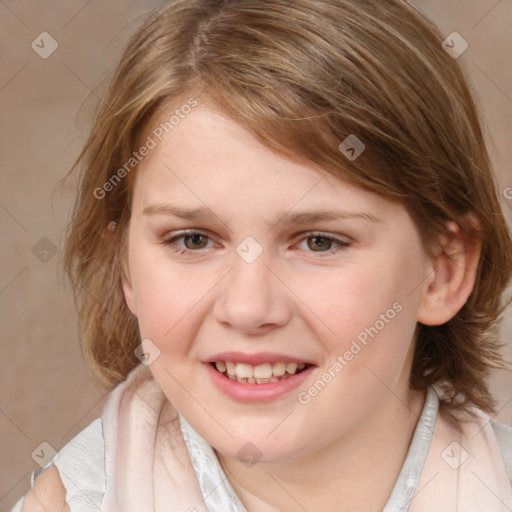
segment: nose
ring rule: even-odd
[[[286,325],[292,316],[292,307],[291,292],[282,280],[264,251],[255,261],[249,263],[235,253],[233,260],[233,268],[222,282],[221,288],[213,309],[213,316],[219,323],[250,335],[265,334],[274,329]]]

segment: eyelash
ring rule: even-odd
[[[193,253],[197,253],[201,251],[201,249],[195,250],[180,248],[177,249],[172,247],[175,243],[179,239],[195,235],[200,235],[210,240],[212,239],[208,235],[200,231],[190,230],[184,231],[168,239],[163,239],[163,244],[171,247],[172,251],[179,255],[182,255],[188,257],[193,257]],[[325,255],[330,255],[339,250],[349,247],[350,243],[334,237],[326,233],[314,231],[315,232],[308,232],[303,234],[301,241],[311,238],[324,238],[339,245],[338,249],[332,249],[325,251],[307,251],[313,253],[317,253]]]

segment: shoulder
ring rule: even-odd
[[[77,510],[97,510],[101,503],[106,484],[105,473],[105,450],[102,423],[102,418],[97,418],[61,449],[54,463],[58,470],[66,491],[66,501],[71,505],[82,506]]]
[[[501,471],[506,480],[512,485],[512,427],[497,422],[491,419],[488,414],[474,406],[469,410],[451,410],[445,407],[440,407],[439,418],[444,430],[453,434],[457,437],[464,440],[462,444],[466,451],[474,455],[478,453],[480,459],[491,457],[492,463],[489,467],[497,471]],[[504,465],[499,463],[500,455]]]
[[[104,440],[101,418],[97,418],[78,434],[60,450],[51,465],[40,472],[35,471],[32,475],[32,489],[28,492],[23,501],[20,500],[11,512],[26,512],[48,510],[62,512],[70,512],[70,505],[74,510],[79,511],[99,510],[105,489]]]
[[[60,450],[54,462],[60,473],[69,473],[69,476],[76,475],[86,474],[86,469],[101,469],[104,464],[104,443],[102,422],[102,418],[97,418],[79,433],[68,443]]]
[[[512,486],[512,427],[491,420],[490,422],[500,449],[507,471],[509,479]]]
[[[511,447],[510,443],[512,440],[512,426],[507,425],[499,423],[493,420],[490,420],[491,425],[496,436],[499,441],[502,442],[508,441],[507,447],[509,451]]]

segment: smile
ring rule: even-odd
[[[246,384],[267,384],[285,380],[304,371],[309,365],[304,363],[290,362],[285,362],[265,363],[254,365],[243,363],[238,363],[231,361],[218,361],[211,364],[218,372],[231,380]]]
[[[262,353],[255,355],[249,355],[238,352],[218,354],[202,364],[209,376],[211,382],[222,394],[239,403],[255,403],[270,402],[286,396],[294,390],[301,386],[318,367],[303,360],[295,360],[291,357],[276,354]]]

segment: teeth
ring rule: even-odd
[[[298,366],[297,363],[289,363],[286,365],[286,369],[287,373],[291,374],[295,374],[297,370]]]
[[[226,362],[225,366],[226,366],[227,371],[228,375],[234,376],[235,374],[235,370],[236,366],[235,363],[231,362]]]
[[[238,378],[251,378],[254,376],[253,373],[253,367],[250,365],[242,363],[238,363],[235,367],[235,373]]]
[[[265,364],[261,364],[254,367],[254,377],[258,379],[269,379],[272,375],[272,366],[268,363],[263,363]]]
[[[272,372],[274,376],[279,377],[285,374],[286,370],[286,363],[278,362],[273,365],[273,369]]]
[[[287,378],[306,368],[306,364],[302,363],[299,364],[294,362],[289,363],[279,362],[273,364],[269,363],[265,363],[254,366],[246,363],[237,363],[230,361],[216,361],[215,366],[220,373],[227,373],[227,377],[238,382],[263,384],[280,380]]]

